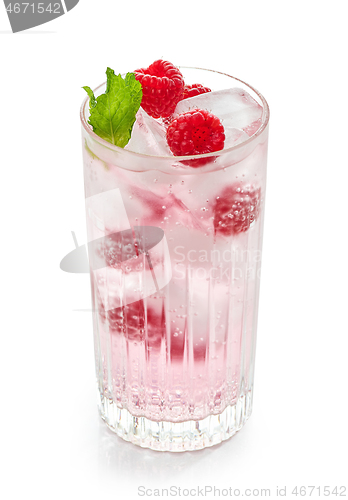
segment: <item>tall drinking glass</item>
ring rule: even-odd
[[[149,156],[114,146],[94,134],[88,123],[88,98],[82,103],[81,114],[87,225],[92,296],[96,371],[100,414],[108,426],[122,438],[140,446],[163,451],[195,450],[220,443],[236,433],[250,416],[252,408],[255,351],[265,194],[269,107],[261,94],[243,82],[222,73],[192,68],[180,68],[187,83],[199,82],[215,90],[238,88],[232,92],[236,101],[234,128],[230,134],[244,134],[241,139],[221,152],[189,157]],[[105,91],[105,84],[96,89],[96,96]],[[223,124],[229,128],[228,115]]]

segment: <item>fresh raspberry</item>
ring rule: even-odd
[[[196,84],[189,85],[185,85],[184,88],[182,100],[184,99],[193,97],[204,93],[211,92],[211,89],[200,84],[196,83]]]
[[[166,136],[169,147],[175,156],[182,156],[204,154],[221,150],[223,149],[225,137],[224,128],[219,118],[205,110],[199,109],[195,109],[182,114],[175,118],[168,127]]]
[[[133,303],[129,305],[111,309],[107,311],[106,310],[99,296],[98,299],[98,310],[101,321],[108,326],[111,332],[126,335],[131,340],[141,340],[144,336],[144,309],[142,300]]]
[[[102,321],[107,324],[112,332],[125,334],[131,340],[140,340],[144,335],[144,321],[143,314],[144,314],[142,301],[138,301],[131,304],[130,305],[112,309],[106,311],[101,301],[99,303],[99,313]]]
[[[182,97],[184,86],[184,82],[183,75],[174,65],[167,61],[158,60],[145,69],[143,68],[135,71],[135,77],[142,85],[143,96],[141,106],[149,115],[155,118],[170,116],[174,111],[177,104]]]
[[[134,245],[134,237],[132,232],[130,229],[129,231],[125,231],[113,233],[99,240],[96,245],[96,252],[98,256],[105,261],[105,265],[116,269],[122,267],[122,262],[126,262],[128,266],[130,261],[136,252]]]
[[[259,218],[261,197],[261,189],[250,185],[241,185],[237,183],[236,184],[226,187],[216,201],[214,211],[214,223],[215,233],[227,236],[247,231],[252,223]]]
[[[185,85],[184,87],[183,94],[180,100],[182,100],[199,95],[204,93],[211,92],[211,88],[205,87],[200,84],[193,84],[191,85]],[[172,114],[167,117],[163,118],[163,122],[167,127],[173,119],[173,114]]]
[[[147,322],[145,320],[145,305],[143,300],[136,301],[128,305],[112,309],[106,311],[99,297],[98,298],[98,309],[101,321],[107,324],[112,333],[123,334],[129,341],[140,341],[145,339],[145,326],[147,325],[147,337],[149,344],[153,347],[160,346],[162,336],[165,331],[165,323],[160,315],[152,308],[148,306],[146,310]]]
[[[143,300],[136,301],[126,306],[116,308],[106,311],[97,291],[98,310],[101,322],[109,328],[111,333],[115,335],[123,335],[129,342],[139,342],[147,340],[147,346],[153,351],[159,351],[163,340],[166,336],[166,323],[165,318],[160,309],[155,308],[145,304]],[[172,359],[183,359],[185,350],[185,335],[177,335],[173,328],[171,332],[170,353]],[[194,347],[194,355],[196,359],[205,359],[205,345],[196,345]]]

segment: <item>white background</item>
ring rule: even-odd
[[[70,13],[56,20],[23,33],[11,34],[4,7],[0,6],[0,109],[2,309],[1,356],[1,451],[5,462],[1,467],[4,476],[0,486],[4,499],[137,499],[137,487],[159,488],[173,486],[189,487],[209,485],[221,488],[271,488],[274,498],[278,487],[287,486],[288,496],[295,485],[338,486],[347,484],[347,285],[347,135],[348,131],[346,1],[216,0],[212,2],[156,1],[82,0]],[[84,275],[64,274],[59,268],[60,259],[74,247],[70,231],[74,229],[80,244],[85,242],[84,200],[80,138],[79,108],[84,95],[81,85],[95,86],[103,81],[107,65],[121,72],[148,65],[160,56],[178,65],[189,65],[225,71],[254,85],[268,100],[271,110],[268,185],[259,322],[254,409],[251,419],[237,436],[217,447],[193,453],[173,454],[142,450],[117,438],[99,422],[95,402],[93,345],[91,314],[74,311],[90,307],[89,279]]]

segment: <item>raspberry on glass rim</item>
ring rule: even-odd
[[[184,81],[183,76],[179,70],[170,62],[162,60],[157,60],[147,68],[142,68],[134,71],[135,77],[141,84],[143,94],[141,106],[148,114],[154,118],[164,118],[170,116],[174,111],[177,104],[183,95],[184,85]]]

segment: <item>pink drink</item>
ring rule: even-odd
[[[199,81],[213,90],[239,88],[231,93],[212,94],[196,104],[219,108],[219,99],[232,99],[234,112],[231,121],[225,116],[227,150],[204,156],[206,160],[198,167],[187,158],[169,156],[162,134],[164,125],[139,112],[130,144],[124,150],[105,142],[93,133],[86,122],[88,103],[84,102],[81,113],[88,237],[89,241],[100,240],[90,249],[91,275],[96,366],[101,415],[111,429],[126,440],[152,449],[178,451],[198,449],[216,444],[235,434],[251,414],[265,188],[269,110],[263,97],[245,84],[226,75],[202,70],[181,69],[186,82]],[[181,101],[179,112],[196,103]],[[146,156],[138,152],[143,146]],[[163,151],[161,156],[150,154]]]

